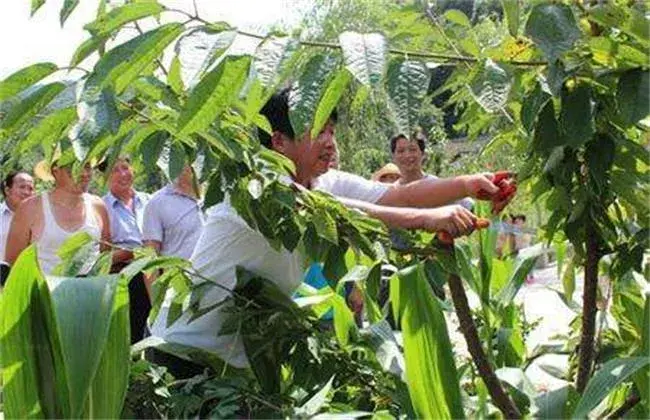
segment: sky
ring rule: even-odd
[[[66,66],[78,45],[88,38],[88,33],[83,29],[83,25],[94,20],[99,0],[80,0],[79,4],[61,29],[59,21],[59,12],[64,0],[47,0],[34,16],[30,17],[30,0],[2,0],[0,7],[0,80],[25,66],[39,62],[52,62],[60,66]],[[301,10],[305,10],[311,4],[311,0],[195,0],[201,17],[210,21],[225,21],[242,29],[263,32],[265,28],[278,23],[289,28],[298,22]],[[193,12],[192,0],[160,0],[161,4],[174,8]],[[174,15],[165,13],[163,19],[173,19]],[[109,3],[118,4],[120,0],[109,0]]]

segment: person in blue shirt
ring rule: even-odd
[[[112,272],[118,272],[133,260],[133,249],[143,246],[142,235],[144,208],[149,199],[149,194],[136,191],[133,187],[134,175],[129,157],[119,157],[112,168],[108,168],[106,163],[100,166],[100,170],[108,173],[109,192],[103,197],[109,215],[112,244],[120,248],[113,252],[113,261]],[[129,282],[131,338],[131,342],[134,343],[144,338],[147,320],[151,307],[149,295],[143,275],[139,273]]]

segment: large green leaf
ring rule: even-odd
[[[93,379],[89,395],[93,404],[86,404],[83,417],[92,418],[118,418],[121,413],[128,386],[130,361],[129,305],[128,280],[125,276],[121,276],[118,281],[113,303],[107,340],[97,370]],[[89,279],[90,282],[97,279]]]
[[[355,322],[353,313],[349,308],[344,298],[337,294],[333,294],[330,299],[330,302],[334,311],[334,329],[337,340],[342,347],[347,346],[350,342],[351,339],[357,335],[357,326]]]
[[[128,3],[120,7],[112,9],[109,13],[100,15],[96,20],[84,26],[84,29],[88,30],[95,38],[103,38],[109,36],[114,31],[127,23],[135,21],[148,16],[156,15],[164,10],[163,6],[159,4],[154,0],[149,1],[141,1],[132,3]]]
[[[113,311],[117,280],[116,276],[82,279],[53,277],[49,279],[52,297],[53,307],[59,334],[66,376],[69,390],[71,417],[80,417],[85,405],[94,403],[94,398],[101,398],[101,394],[94,396],[90,394],[91,385],[106,345]],[[127,363],[126,359],[121,362]]]
[[[392,278],[390,286],[391,298],[402,328],[404,352],[406,364],[406,377],[409,391],[417,416],[421,418],[450,419],[464,418],[463,407],[454,357],[442,309],[426,279],[422,263],[402,270]]]
[[[496,64],[491,59],[487,59],[480,70],[473,79],[470,85],[471,91],[477,102],[488,112],[496,112],[503,108],[508,98],[511,87],[511,81],[507,72]]]
[[[60,92],[64,90],[66,86],[62,83],[52,83],[41,87],[23,99],[11,109],[0,123],[0,129],[10,133],[24,124],[30,119],[35,116],[53,100]]]
[[[377,86],[382,80],[384,71],[386,51],[386,43],[385,39],[381,34],[377,33],[362,34],[354,32],[344,32],[338,36],[343,54],[346,67],[350,72],[358,81],[367,86]]]
[[[562,133],[564,143],[576,148],[592,139],[595,133],[595,109],[590,87],[584,83],[571,90],[567,89],[562,90],[561,103],[561,108],[559,122]]]
[[[505,286],[500,291],[496,299],[502,307],[509,305],[513,300],[529,274],[532,270],[538,258],[536,255],[520,260],[518,263],[514,271]]]
[[[108,51],[96,64],[91,75],[85,85],[86,90],[95,89],[100,90],[109,84],[113,83],[115,92],[119,94],[148,67],[183,30],[183,25],[176,23],[170,23],[144,33]]]
[[[78,123],[71,129],[69,136],[76,156],[79,161],[84,161],[93,144],[102,133],[106,130],[116,133],[120,125],[120,115],[116,105],[115,96],[109,86],[99,91],[95,89],[90,89],[83,92],[81,99],[77,106],[77,111],[79,119]]]
[[[533,148],[537,151],[547,155],[557,146],[561,145],[561,137],[557,121],[555,115],[553,101],[547,101],[545,106],[542,109],[538,115],[538,119],[535,125],[535,130],[533,140]]]
[[[326,89],[332,77],[332,73],[337,66],[339,61],[334,55],[318,54],[311,58],[304,68],[298,80],[294,85],[290,94],[289,101],[289,116],[296,138],[300,138],[311,129],[316,111]]]
[[[175,47],[175,51],[179,59],[181,67],[181,75],[184,85],[189,88],[193,88],[200,80],[204,73],[210,66],[233,42],[237,32],[230,30],[216,30],[210,27],[200,27],[192,30],[180,38]]]
[[[351,80],[351,75],[347,69],[340,69],[330,81],[322,97],[317,106],[311,131],[311,138],[316,138],[318,134],[329,119],[333,110],[334,110]]]
[[[535,88],[532,93],[528,94],[524,99],[522,105],[520,117],[523,126],[529,133],[532,131],[539,112],[546,103],[551,97],[551,95],[543,90],[540,83],[536,83]]]
[[[65,22],[77,6],[79,4],[79,0],[64,0],[63,5],[60,11],[60,22],[61,26],[63,26]]]
[[[643,14],[631,7],[627,7],[611,2],[607,2],[588,9],[589,19],[594,21],[605,27],[614,27],[633,37],[640,42],[647,45],[647,43],[650,39],[650,28],[648,28],[647,20]]]
[[[276,84],[278,80],[287,70],[287,65],[291,60],[299,45],[299,41],[294,38],[287,36],[271,36],[263,41],[256,50],[253,65],[257,78],[263,87],[268,88],[273,88]]]
[[[619,110],[625,121],[629,124],[633,124],[646,117],[650,114],[650,73],[648,70],[634,69],[623,74],[619,79],[616,96]]]
[[[386,87],[390,102],[390,107],[394,115],[399,132],[407,136],[411,136],[416,130],[418,126],[419,115],[429,84],[429,73],[424,63],[417,61],[397,59],[392,61],[389,65],[387,73]]]
[[[56,323],[53,313],[51,297],[46,282],[39,269],[35,247],[31,246],[21,253],[14,265],[3,292],[0,308],[0,359],[2,363],[2,383],[3,411],[7,418],[61,418],[72,417],[68,395],[68,385],[63,369],[63,360]]]
[[[619,358],[611,360],[604,364],[589,381],[585,390],[573,413],[572,418],[577,419],[587,418],[588,414],[612,391],[619,385],[640,369],[646,367],[650,362],[650,357],[632,357],[630,358]]]
[[[527,36],[531,38],[544,53],[549,61],[553,62],[562,55],[565,51],[569,50],[580,37],[581,33],[576,23],[575,18],[571,9],[568,5],[560,4],[549,4],[547,3],[534,6],[527,21],[525,31]]]
[[[519,4],[519,0],[501,0],[502,6],[507,23],[509,32],[511,36],[516,38],[518,33],[519,23],[519,15],[520,9]]]
[[[313,213],[312,221],[316,230],[317,234],[322,238],[328,241],[332,244],[336,246],[338,245],[338,234],[336,222],[332,216],[331,216],[326,210],[322,209]]]
[[[178,129],[180,134],[188,134],[205,129],[236,99],[247,77],[247,70],[251,61],[250,56],[230,56],[225,58],[217,67],[204,76],[192,92],[185,107],[180,114],[178,122]]]
[[[76,110],[71,107],[56,111],[42,119],[33,127],[29,131],[28,135],[19,144],[17,154],[30,152],[42,144],[47,148],[49,148],[58,141],[69,126],[76,118]]]
[[[55,72],[58,68],[54,63],[39,63],[31,65],[15,72],[2,81],[0,83],[0,101],[4,100],[13,96],[25,89],[31,86],[38,81]]]

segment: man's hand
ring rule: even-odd
[[[492,201],[492,210],[493,214],[498,214],[512,200],[517,189],[515,181],[512,172],[502,171],[495,174],[489,173],[461,176],[465,190],[467,195],[482,200],[487,200]]]
[[[451,205],[432,209],[422,209],[420,215],[421,219],[420,224],[420,228],[433,232],[444,231],[449,233],[452,237],[456,237],[470,234],[474,229],[477,218],[473,213],[460,205]]]

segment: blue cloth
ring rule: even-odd
[[[304,283],[308,284],[318,290],[329,286],[327,280],[324,276],[323,271],[321,264],[317,263],[313,263],[308,269],[305,275]],[[320,319],[327,320],[333,320],[333,310],[331,309],[323,315]]]
[[[129,248],[134,248],[142,246],[142,232],[144,208],[149,199],[148,193],[135,192],[133,200],[133,210],[128,208],[109,191],[103,198],[107,208],[110,222],[111,236],[113,244]]]

